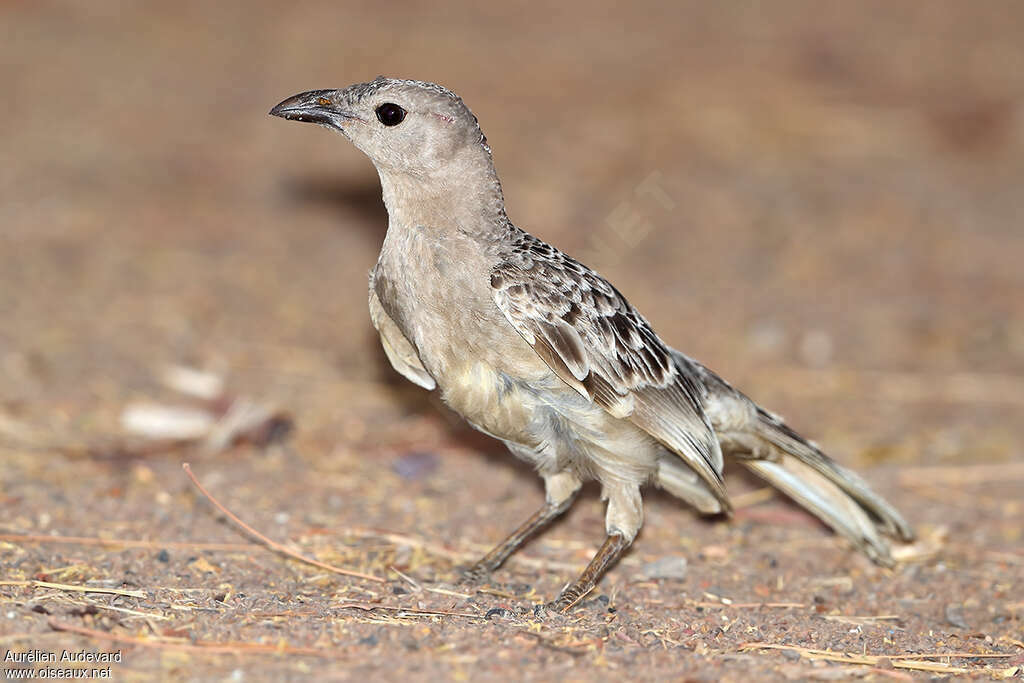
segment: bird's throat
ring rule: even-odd
[[[457,232],[485,237],[505,222],[505,209],[500,183],[492,168],[489,173],[470,168],[452,168],[452,173],[431,177],[426,177],[379,169],[383,200],[389,215],[389,226]]]

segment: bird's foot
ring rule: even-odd
[[[534,609],[535,616],[542,617],[554,614],[565,614],[577,604],[590,590],[580,590],[580,587],[574,586],[569,586],[557,599],[541,605],[537,605]]]
[[[491,576],[491,569],[482,563],[478,563],[468,568],[461,571],[458,585],[465,587],[476,587],[488,583]]]

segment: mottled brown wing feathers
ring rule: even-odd
[[[593,271],[532,236],[518,231],[514,239],[514,246],[492,272],[491,283],[496,304],[508,320],[553,371],[570,386],[617,417],[630,420],[680,456],[707,482],[718,498],[727,504],[722,480],[722,457],[718,442],[702,407],[700,386],[672,360],[669,351],[646,322],[618,291]]]

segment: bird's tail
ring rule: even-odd
[[[769,444],[780,457],[771,459],[742,458],[740,462],[762,478],[791,497],[855,544],[876,563],[888,566],[893,563],[888,545],[880,535],[880,531],[904,541],[914,540],[913,530],[894,507],[873,491],[861,477],[836,463],[812,443],[802,437],[776,416],[757,407],[756,436]]]

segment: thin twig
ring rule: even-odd
[[[866,616],[848,615],[823,615],[825,620],[854,625],[870,624],[885,621],[896,621],[902,618],[900,615],[880,615],[874,616],[870,615]]]
[[[914,679],[912,675],[903,672],[877,667],[870,667],[868,671],[877,675],[883,676],[897,680],[906,681],[913,681]],[[856,667],[850,667],[845,671],[850,671],[851,673],[856,670]]]
[[[244,522],[212,496],[199,481],[192,471],[188,463],[183,463],[182,466],[184,471],[198,489],[214,506],[238,526],[261,541],[267,546],[278,552],[310,565],[338,574],[380,583],[386,583],[385,579],[376,576],[337,567],[302,555],[272,540]]]
[[[476,589],[478,593],[488,594],[507,599],[518,599],[520,596],[493,588],[484,586]]]
[[[256,643],[234,642],[223,643],[207,641],[184,642],[161,639],[149,639],[120,635],[74,625],[54,619],[49,619],[48,624],[53,630],[74,633],[91,638],[153,648],[174,649],[196,652],[243,655],[249,654],[300,655],[336,659],[343,659],[335,650],[294,647]]]
[[[474,619],[486,620],[485,616],[480,614],[464,613],[439,610],[429,610],[397,606],[379,605],[361,602],[352,602],[350,601],[333,606],[338,609],[357,609],[365,611],[388,611],[413,616],[443,616],[458,617]]]
[[[1003,635],[998,638],[998,642],[1007,642],[1012,644],[1020,648],[1024,649],[1024,641],[1018,640],[1007,635]]]
[[[821,656],[851,658],[902,660],[911,659],[964,658],[1007,658],[1016,656],[1012,654],[995,653],[943,652],[903,654],[888,654],[872,655],[853,653],[849,653],[801,647],[802,646],[773,643],[751,642],[739,645],[739,650],[762,649],[791,650],[807,656]]]
[[[147,612],[120,607],[112,605],[108,605],[88,599],[84,604],[100,609],[110,610],[145,619],[168,620],[172,620],[171,616],[166,615],[153,612]],[[83,604],[81,603],[72,603],[75,604]]]
[[[466,599],[470,598],[472,595],[455,591],[434,587],[424,586],[423,588],[428,592]]]
[[[29,586],[47,588],[66,591],[88,593],[99,593],[119,595],[140,598],[144,598],[148,597],[145,592],[111,588],[95,587],[57,583],[35,580],[16,580],[12,581],[0,581],[0,585],[19,586]]]
[[[776,609],[803,608],[807,606],[806,604],[794,602],[749,602],[745,603],[727,602],[712,602],[703,601],[691,603],[695,606],[705,608],[753,609],[766,608]]]
[[[250,543],[244,544],[148,541],[133,539],[111,539],[95,537],[69,536],[59,536],[39,534],[0,534],[0,541],[21,543],[63,544],[93,546],[113,546],[129,548],[227,551],[248,551],[262,547],[257,544]]]
[[[414,588],[415,592],[421,592],[424,588],[412,578],[406,574],[402,572],[392,565],[388,567],[403,579],[409,583]]]
[[[1011,654],[955,652],[949,653],[919,653],[900,655],[873,655],[837,652],[783,644],[754,642],[744,644],[739,647],[740,651],[769,649],[778,650],[791,650],[806,658],[845,663],[877,666],[887,659],[894,668],[942,673],[969,673],[969,669],[923,660],[949,658],[977,658],[1008,658],[1016,656]]]

